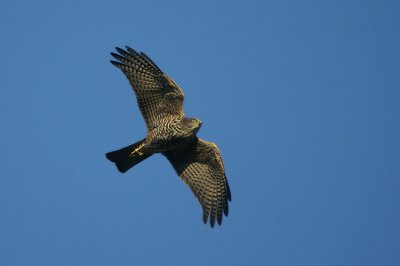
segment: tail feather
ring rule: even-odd
[[[146,154],[130,157],[131,152],[141,145],[145,140],[145,139],[142,140],[137,142],[133,144],[118,150],[110,152],[106,154],[107,159],[115,163],[117,168],[120,172],[124,173],[132,167],[144,160],[152,155],[152,153],[150,154]]]

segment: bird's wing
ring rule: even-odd
[[[136,95],[138,104],[147,126],[149,129],[154,128],[162,117],[172,115],[183,115],[183,104],[184,94],[177,84],[167,75],[161,71],[155,63],[145,54],[143,52],[139,53],[130,47],[126,47],[126,50],[116,47],[117,53],[110,53],[117,61],[110,61],[113,65],[121,69],[128,79]]]
[[[225,173],[222,159],[218,147],[213,143],[196,138],[195,140],[183,147],[163,153],[169,160],[180,177],[191,189],[199,201],[203,209],[203,220],[205,224],[209,218],[210,224],[213,228],[216,219],[219,225],[222,223],[223,213],[228,216],[228,203],[231,199],[231,195],[229,185]]]

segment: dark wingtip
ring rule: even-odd
[[[227,216],[228,216],[229,212],[229,206],[227,202],[223,209],[224,215]]]
[[[119,68],[120,68],[125,65],[121,63],[113,60],[110,60],[110,63]]]
[[[210,216],[210,219],[209,220],[211,228],[214,228],[215,222],[215,217]]]
[[[214,220],[210,220],[210,224],[211,228],[214,228],[215,222]]]
[[[230,188],[229,184],[226,180],[226,186],[225,190],[226,188],[226,193],[227,197],[226,197],[228,201],[231,201],[232,200]]]
[[[206,212],[204,211],[203,210],[203,215],[202,220],[203,218],[203,223],[206,224],[208,219],[208,216]]]
[[[131,51],[135,53],[136,54],[138,54],[138,52],[134,49],[129,46],[126,45],[125,48],[128,50],[126,51]]]
[[[116,51],[120,54],[122,55],[126,55],[128,53],[126,51],[121,48],[117,47],[115,47]]]
[[[223,218],[222,213],[220,213],[219,215],[218,213],[217,220],[218,225],[221,225],[222,223],[222,216]]]
[[[110,52],[110,55],[115,58],[117,59],[121,57],[122,56],[113,52]]]

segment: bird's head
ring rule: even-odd
[[[202,122],[202,121],[196,118],[185,118],[183,121],[183,123],[187,129],[188,128],[191,132],[196,133],[197,133],[201,126]]]

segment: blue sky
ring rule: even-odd
[[[400,5],[399,1],[232,1],[152,1],[18,1],[4,0],[0,12],[1,55],[0,129],[0,265],[10,266],[41,265],[308,265],[400,265],[400,193],[400,129],[399,124],[400,106]],[[128,45],[145,52],[182,87],[185,93],[185,113],[204,121],[198,136],[219,144],[233,195],[229,214],[222,226],[212,229],[201,222],[201,207],[164,157],[155,155],[123,175],[104,157],[105,153],[144,138],[146,130],[133,94],[123,74],[108,62],[113,47]]]

